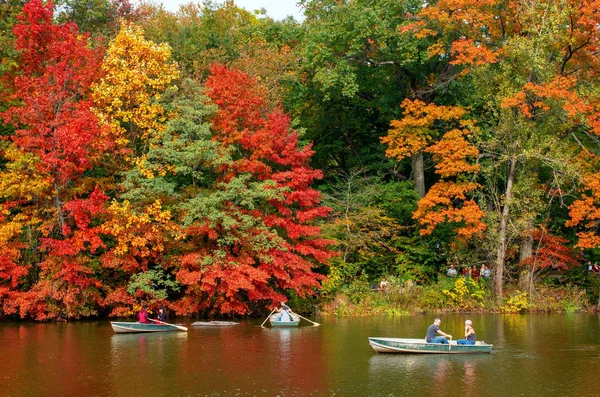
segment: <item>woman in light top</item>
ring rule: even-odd
[[[474,329],[472,326],[472,321],[470,320],[466,320],[465,323],[465,339],[459,339],[456,344],[463,345],[475,345],[476,341],[476,334]]]

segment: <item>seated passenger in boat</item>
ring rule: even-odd
[[[148,315],[147,311],[145,307],[142,307],[141,311],[139,313],[139,318],[138,322],[141,323],[145,323],[143,324],[149,323],[148,319]]]
[[[459,339],[456,344],[463,345],[475,345],[476,341],[476,336],[474,328],[472,326],[472,321],[470,320],[466,320],[465,323],[465,339]]]
[[[279,307],[275,310],[279,313],[280,313],[278,317],[277,316],[277,321],[284,321],[288,322],[293,321],[293,320],[291,316],[292,311],[290,307],[283,301],[281,301]]]
[[[426,334],[426,342],[429,343],[447,344],[449,343],[446,337],[452,338],[452,336],[441,331],[439,327],[441,321],[439,318],[435,318],[433,324],[428,327]],[[437,337],[438,334],[442,336]]]

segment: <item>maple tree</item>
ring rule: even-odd
[[[177,274],[177,280],[186,286],[185,296],[177,305],[180,312],[192,312],[209,309],[224,313],[248,313],[251,303],[280,301],[286,291],[291,290],[301,296],[313,293],[323,276],[314,271],[315,264],[325,264],[334,253],[327,249],[328,241],[320,237],[320,228],[312,223],[328,213],[329,209],[319,205],[320,193],[309,186],[322,175],[320,171],[312,169],[308,163],[312,153],[310,146],[300,147],[297,133],[290,129],[290,119],[280,110],[268,111],[268,102],[256,92],[256,82],[246,74],[218,64],[211,69],[211,75],[206,82],[207,95],[218,108],[212,120],[213,126],[212,140],[219,144],[214,150],[223,158],[230,157],[216,166],[217,177],[208,188],[211,193],[194,197],[181,206],[185,211],[185,232],[192,248],[181,260],[181,268]]]
[[[91,84],[99,76],[102,50],[91,47],[88,35],[81,35],[73,23],[57,24],[53,22],[53,3],[33,0],[24,5],[23,12],[14,28],[19,68],[4,76],[11,93],[5,99],[14,104],[1,114],[5,123],[13,125],[15,132],[4,145],[3,157],[7,164],[1,172],[2,222],[3,238],[7,245],[2,254],[6,271],[2,304],[6,313],[17,313],[37,319],[84,316],[94,314],[100,299],[100,282],[94,275],[94,255],[104,246],[93,220],[103,215],[106,198],[95,182],[85,175],[102,161],[113,146],[91,109]]]
[[[156,176],[165,175],[170,165],[166,163],[148,166],[148,152],[161,140],[166,128],[166,122],[172,115],[168,113],[162,100],[179,76],[177,66],[171,59],[171,50],[167,43],[157,44],[145,38],[143,29],[134,23],[122,22],[120,31],[110,44],[104,56],[101,76],[93,86],[94,112],[110,132],[108,136],[115,142],[119,155],[111,161],[110,172],[118,174],[113,187],[120,192],[119,197],[111,202],[107,209],[107,220],[100,228],[112,241],[113,247],[99,258],[104,270],[116,281],[107,286],[104,304],[111,309],[111,315],[132,314],[136,304],[165,304],[163,293],[158,295],[138,286],[167,282],[163,271],[173,265],[164,256],[170,242],[179,235],[178,228],[169,210],[164,205],[165,196],[149,198],[140,193],[131,177],[136,175],[141,184],[150,183]]]
[[[526,290],[530,293],[532,292],[534,278],[542,271],[549,269],[555,269],[563,271],[567,270],[581,264],[581,257],[574,248],[568,246],[569,240],[563,237],[549,233],[545,230],[540,228],[535,230],[532,234],[534,245],[534,251],[533,255],[518,263],[527,269],[528,283]]]

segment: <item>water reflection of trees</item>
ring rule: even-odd
[[[39,323],[1,324],[0,341],[3,347],[3,356],[0,362],[0,372],[4,381],[0,383],[3,396],[71,396],[110,395],[114,393],[104,377],[97,375],[105,373],[108,366],[108,357],[105,338],[99,338],[103,328],[96,323],[81,323],[73,324]]]

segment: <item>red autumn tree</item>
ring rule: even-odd
[[[535,278],[542,272],[549,269],[555,269],[559,271],[565,271],[573,268],[581,263],[581,257],[576,250],[569,246],[570,241],[563,237],[552,234],[542,227],[535,230],[531,234],[533,241],[533,255],[518,263],[525,268],[525,272],[521,278],[521,288],[532,294]]]
[[[4,268],[13,270],[2,285],[21,290],[15,296],[3,295],[4,313],[14,313],[39,319],[80,316],[94,314],[100,299],[100,282],[95,275],[93,255],[103,244],[93,220],[105,212],[106,196],[85,173],[91,171],[113,147],[91,109],[90,85],[99,76],[102,48],[91,48],[88,35],[79,33],[76,25],[70,23],[58,25],[53,22],[53,2],[44,3],[40,0],[32,0],[26,4],[13,31],[16,37],[16,48],[20,52],[17,70],[6,76],[5,84],[12,91],[7,99],[13,105],[0,115],[5,123],[14,126],[15,132],[5,144],[3,156],[7,164],[1,176],[3,182],[0,191],[4,213],[0,221],[3,229],[12,233],[4,236],[16,242],[0,261],[13,262]],[[25,269],[29,270],[27,283],[24,287]]]
[[[287,290],[302,296],[313,293],[323,276],[315,271],[315,265],[324,264],[334,255],[327,247],[330,242],[320,237],[320,228],[313,222],[327,215],[330,209],[320,205],[320,193],[309,186],[322,176],[321,172],[310,167],[309,160],[313,152],[310,146],[300,147],[298,134],[290,128],[290,119],[281,109],[269,111],[268,103],[254,80],[247,74],[218,65],[213,67],[206,83],[207,94],[218,109],[213,119],[213,139],[218,145],[216,149],[221,154],[215,182],[208,197],[213,210],[217,208],[218,212],[195,216],[185,231],[192,249],[182,259],[182,267],[176,278],[187,287],[186,295],[178,307],[182,313],[208,309],[222,313],[247,314],[256,303],[274,302],[283,298]]]
[[[575,251],[568,246],[569,240],[563,237],[548,233],[542,229],[536,229],[532,234],[534,241],[534,255],[521,262],[521,265],[529,267],[532,272],[541,269],[554,268],[560,270],[567,270],[579,264],[580,262]]]

